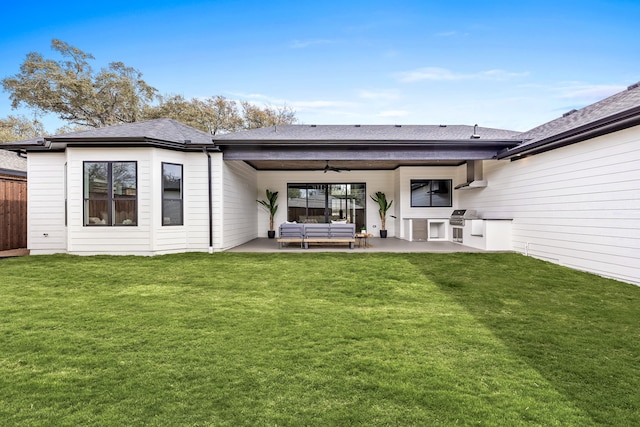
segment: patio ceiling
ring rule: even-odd
[[[333,168],[356,170],[392,170],[402,166],[458,166],[470,160],[483,160],[495,158],[498,152],[511,145],[513,141],[475,141],[471,144],[467,141],[409,142],[388,141],[384,142],[352,142],[339,144],[311,142],[281,143],[239,143],[235,141],[231,143],[217,142],[225,160],[242,160],[257,170],[323,170],[328,161]]]
[[[457,166],[463,164],[464,160],[434,160],[430,161],[372,160],[330,160],[329,163],[332,168],[344,170],[393,170],[401,166]],[[244,160],[256,170],[281,170],[298,171],[302,170],[307,171],[323,171],[327,163],[325,160]]]

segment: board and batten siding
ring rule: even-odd
[[[484,176],[488,183],[488,188],[460,191],[461,202],[465,207],[475,209],[484,217],[512,218],[512,241],[514,250],[559,264],[640,285],[640,126],[628,129],[515,161],[484,161]]]
[[[65,225],[65,188],[64,175],[66,158],[64,153],[28,153],[28,185],[27,189],[28,197],[27,213],[28,217],[28,224],[27,245],[32,255],[67,252],[67,229]]]

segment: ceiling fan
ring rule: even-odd
[[[339,173],[342,171],[350,171],[350,169],[342,168],[341,168],[330,166],[328,159],[324,168],[323,170],[325,174],[326,173],[329,171],[337,172]]]

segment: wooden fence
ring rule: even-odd
[[[27,184],[26,180],[8,178],[0,176],[0,251],[24,248],[27,248]]]

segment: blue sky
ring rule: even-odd
[[[403,0],[389,1],[166,1],[114,1],[106,2],[12,2],[4,6],[0,34],[0,76],[15,75],[28,52],[37,51],[50,58],[56,57],[50,48],[51,39],[57,38],[94,55],[95,70],[117,60],[141,71],[146,82],[165,94],[181,94],[188,98],[221,95],[230,98],[293,108],[303,124],[468,124],[524,131],[619,91],[640,80],[640,0],[527,1]],[[11,111],[8,94],[0,91],[0,117],[27,111]],[[45,119],[48,128],[57,126],[55,120]]]

